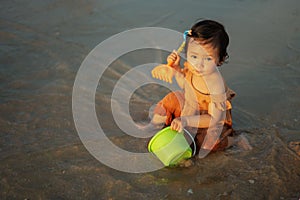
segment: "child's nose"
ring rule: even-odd
[[[200,59],[197,64],[197,68],[198,67],[202,68],[204,65],[203,59]]]

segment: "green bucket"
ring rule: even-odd
[[[172,166],[177,164],[184,159],[187,159],[192,157],[193,152],[185,137],[184,138],[184,133],[180,133],[174,130],[171,130],[170,127],[166,127],[158,132],[154,136],[150,141],[148,145],[148,150],[156,155],[162,163],[166,166]]]

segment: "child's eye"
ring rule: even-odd
[[[197,59],[197,56],[193,55],[191,55],[191,58],[196,59]]]
[[[212,61],[212,58],[211,57],[207,57],[203,59],[206,61]]]

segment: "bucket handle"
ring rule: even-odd
[[[191,156],[195,156],[196,150],[196,144],[194,138],[190,132],[186,129],[184,127],[183,131],[184,129],[184,132],[188,133],[187,134],[191,139],[193,143],[194,148],[193,155]]]

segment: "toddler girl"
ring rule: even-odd
[[[197,23],[189,30],[186,39],[186,61],[183,68],[180,65],[180,56],[175,50],[167,57],[168,65],[164,64],[155,67],[152,71],[152,77],[171,83],[174,76],[182,90],[169,93],[160,101],[154,110],[154,114],[150,124],[156,125],[163,124],[170,127],[174,130],[181,131],[185,128],[195,134],[196,150],[200,157],[204,157],[211,151],[216,151],[223,150],[233,144],[232,130],[231,104],[230,100],[235,96],[235,93],[227,87],[217,67],[222,65],[228,57],[227,51],[227,47],[229,43],[229,38],[224,28],[220,23],[210,20],[205,20]]]

